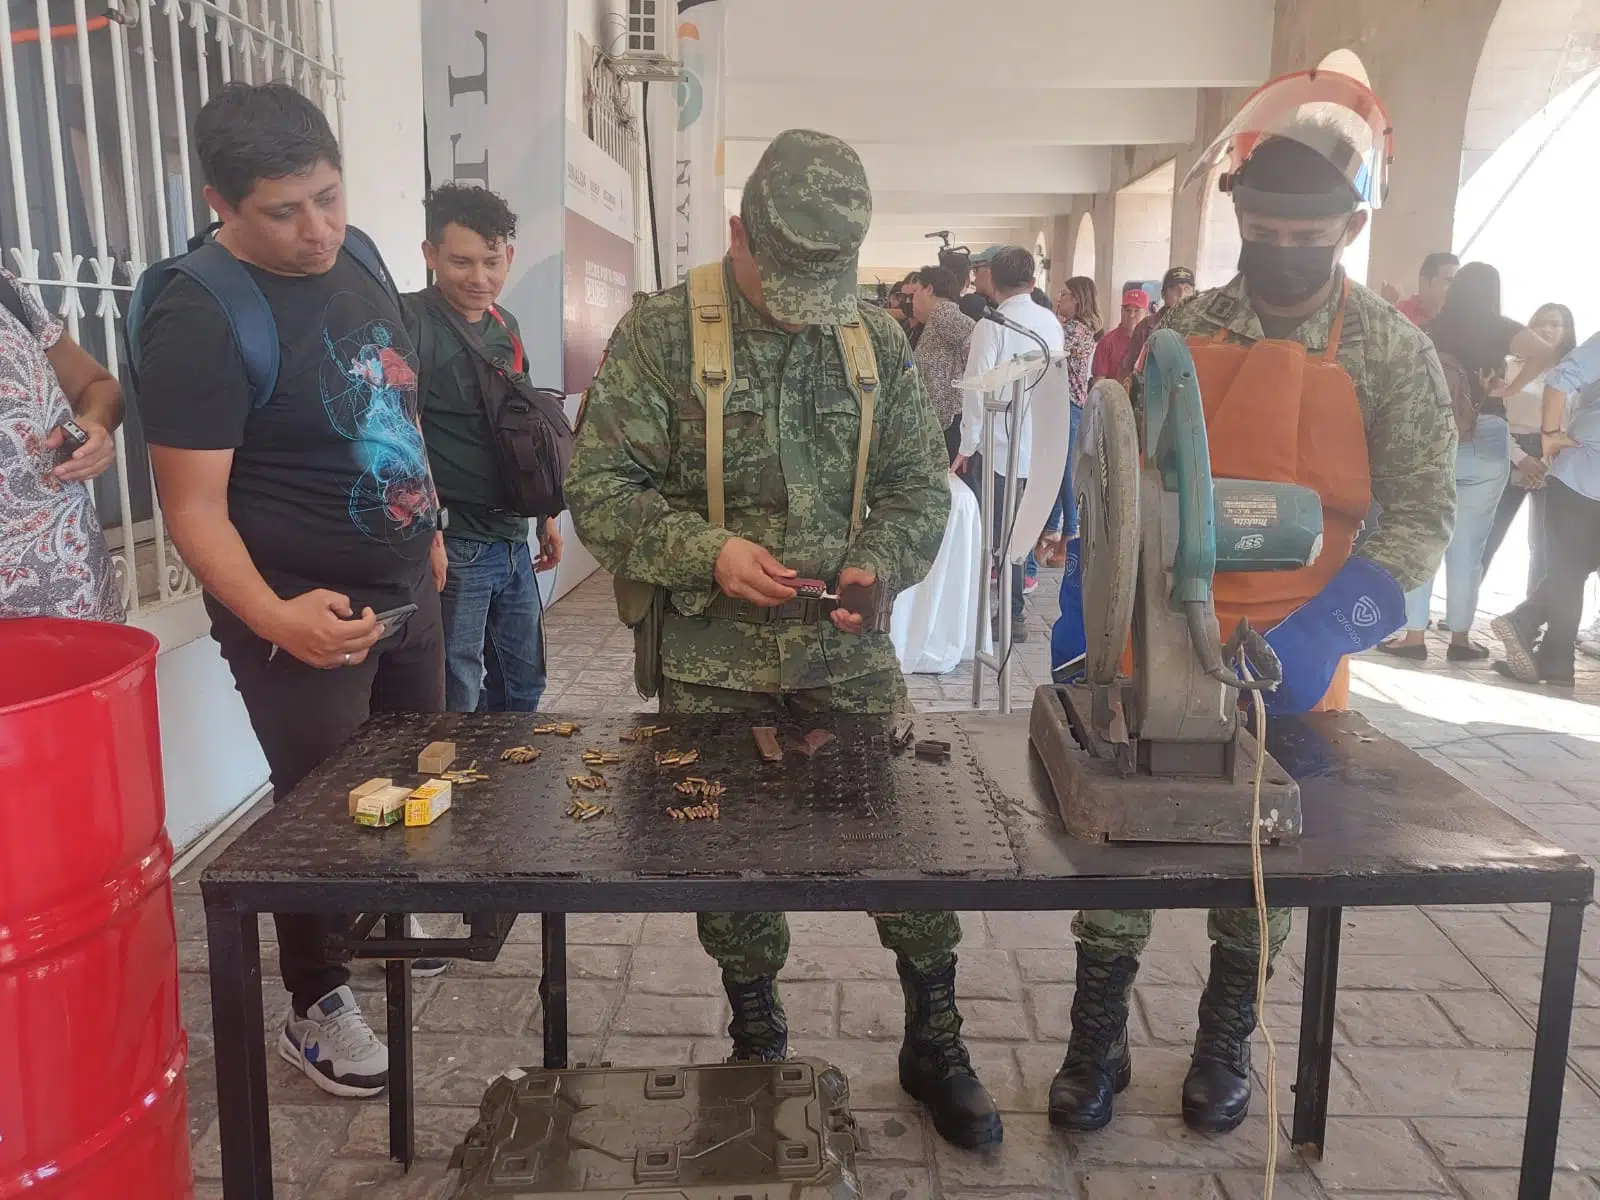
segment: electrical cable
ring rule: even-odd
[[[1262,690],[1251,690],[1251,695],[1256,721],[1256,761],[1253,785],[1251,823],[1251,848],[1252,880],[1258,927],[1258,956],[1255,1000],[1257,1021],[1267,1048],[1266,1074],[1268,1137],[1263,1200],[1272,1200],[1279,1148],[1279,1121],[1277,1101],[1277,1047],[1266,1020],[1265,1000],[1270,956],[1268,907],[1266,902],[1261,842],[1261,804],[1266,756],[1267,720]],[[1240,656],[1240,669],[1247,684],[1254,679],[1247,658]]]

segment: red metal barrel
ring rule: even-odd
[[[115,625],[53,619],[0,619],[0,1200],[174,1200],[192,1195],[184,1075],[188,1043],[180,1021],[176,944],[169,874],[172,852],[165,828],[156,685],[157,640],[143,631]]]

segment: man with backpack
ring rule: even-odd
[[[512,262],[517,219],[501,197],[483,187],[443,184],[427,197],[424,254],[435,284],[405,298],[406,324],[420,356],[419,389],[429,461],[447,517],[444,544],[449,566],[441,599],[446,653],[446,706],[449,711],[536,711],[547,681],[538,572],[553,569],[561,559],[562,540],[555,523],[560,500],[523,496],[528,479],[518,464],[547,462],[548,482],[559,486],[570,438],[559,394],[534,390],[523,375],[525,356],[515,316],[496,306]],[[528,422],[510,429],[506,407],[526,403]],[[537,521],[539,552],[536,562],[529,550],[529,520]]]
[[[140,407],[165,520],[180,555],[202,584],[214,638],[229,665],[270,768],[275,797],[283,797],[376,711],[438,712],[445,697],[439,598],[445,568],[434,493],[418,418],[415,351],[405,332],[397,294],[371,241],[346,222],[339,147],[321,111],[286,84],[222,87],[195,118],[195,145],[206,182],[205,199],[222,220],[214,237],[177,259],[149,267],[133,294],[127,323]],[[356,1006],[345,967],[331,960],[323,943],[334,921],[304,914],[276,916],[282,979],[294,1002],[278,1041],[279,1054],[334,1096],[375,1096],[387,1083],[388,1054]]]

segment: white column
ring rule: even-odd
[[[425,195],[421,0],[333,0],[344,81],[342,147],[349,221],[375,238],[401,291],[414,290],[425,284],[425,269],[419,247],[424,235],[423,199]]]

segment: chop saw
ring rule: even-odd
[[[1148,343],[1139,414],[1114,380],[1097,384],[1084,408],[1071,478],[1078,497],[1086,658],[1082,681],[1041,687],[1035,695],[1029,735],[1050,776],[1068,833],[1091,840],[1249,844],[1256,757],[1263,752],[1241,718],[1240,690],[1274,684],[1280,677],[1276,658],[1259,633],[1242,622],[1220,630],[1212,596],[1215,573],[1293,570],[1314,563],[1322,546],[1322,505],[1315,491],[1289,483],[1213,478],[1201,395],[1189,347],[1177,333],[1158,329]],[[1262,842],[1293,843],[1301,831],[1300,787],[1267,755],[1261,803]]]

